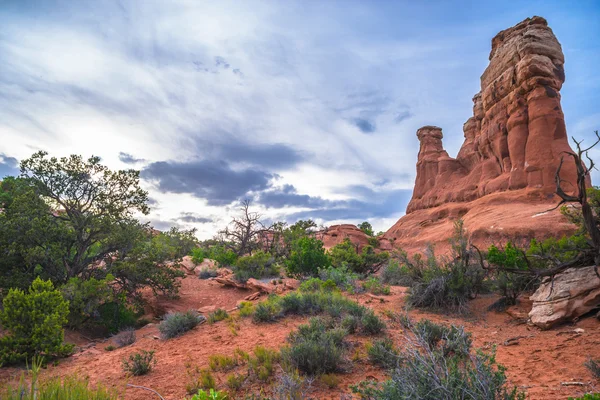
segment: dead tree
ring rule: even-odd
[[[553,210],[567,203],[576,203],[580,207],[583,226],[589,237],[589,247],[577,249],[578,253],[573,259],[562,262],[551,255],[542,255],[537,257],[543,259],[554,265],[546,269],[532,268],[530,257],[523,252],[523,258],[528,265],[528,269],[521,269],[505,267],[498,267],[494,269],[517,274],[539,277],[553,276],[567,269],[600,264],[600,230],[598,226],[598,219],[588,201],[587,186],[590,172],[595,168],[595,163],[589,156],[588,152],[600,143],[600,134],[595,130],[596,140],[590,147],[582,148],[582,141],[573,140],[577,146],[577,151],[565,151],[561,158],[555,174],[556,192],[561,200]],[[574,161],[577,174],[577,182],[574,194],[568,194],[563,187],[564,180],[559,176],[565,160],[565,155]],[[481,266],[488,270],[493,268],[485,265],[482,253],[478,248],[472,245],[477,251]],[[587,166],[584,157],[588,162]]]
[[[258,247],[260,237],[264,234],[266,230],[261,220],[261,216],[259,213],[250,211],[250,200],[244,200],[242,204],[241,213],[239,217],[234,217],[230,224],[223,230],[218,233],[222,242],[232,250],[239,256],[249,254]]]

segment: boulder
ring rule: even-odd
[[[531,322],[542,329],[548,329],[564,322],[572,321],[593,310],[600,307],[600,286],[599,267],[589,266],[590,267],[568,269],[553,278],[545,278],[537,291],[529,298],[534,302],[529,315]]]

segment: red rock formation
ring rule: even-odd
[[[451,219],[463,218],[467,227],[484,238],[488,232],[493,236],[501,229],[500,234],[507,237],[513,232],[524,237],[531,236],[531,227],[541,236],[553,236],[570,232],[573,228],[555,212],[530,219],[559,201],[554,195],[556,170],[564,151],[571,151],[567,138],[559,91],[565,78],[563,66],[564,58],[560,45],[544,18],[533,17],[497,34],[493,39],[489,65],[481,76],[481,91],[474,98],[473,116],[463,126],[465,140],[456,158],[449,157],[442,144],[442,129],[432,126],[421,127],[416,133],[420,143],[414,192],[405,216],[385,234],[385,238],[401,246],[421,246],[423,239],[434,239],[437,243],[451,234]],[[576,174],[573,163],[568,161],[560,172],[566,188],[575,188]]]
[[[358,246],[358,250],[361,251],[364,246],[368,244],[369,237],[356,226],[351,224],[343,224],[339,225],[334,225],[317,234],[318,238],[323,241],[325,249],[329,249],[342,242],[347,238],[353,243]]]

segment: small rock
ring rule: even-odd
[[[210,305],[208,306],[200,307],[197,311],[202,314],[204,314],[212,312],[216,310],[216,306],[212,305]]]
[[[585,330],[581,328],[577,328],[573,330],[574,333],[581,334],[585,332]]]

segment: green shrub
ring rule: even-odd
[[[203,263],[204,259],[209,257],[208,253],[204,248],[198,247],[196,247],[192,249],[190,253],[193,263],[197,265]]]
[[[239,361],[236,357],[232,357],[221,355],[211,355],[209,358],[209,366],[212,371],[228,371],[234,368],[238,365]]]
[[[224,320],[229,317],[229,315],[226,310],[220,308],[210,313],[209,314],[207,318],[208,323],[212,324],[216,322],[218,322]]]
[[[227,386],[231,391],[236,392],[241,389],[245,381],[245,376],[240,374],[232,374],[227,377],[227,378],[226,382]]]
[[[76,377],[54,378],[38,383],[37,376],[32,377],[30,385],[25,383],[24,375],[16,387],[10,387],[0,390],[0,397],[4,400],[86,400],[118,400],[118,394],[100,385],[93,387],[90,386],[87,380],[83,380]]]
[[[386,369],[392,369],[397,367],[400,360],[398,353],[393,344],[392,340],[388,338],[384,338],[376,341],[367,347],[367,353],[370,361],[374,364],[382,367]]]
[[[527,275],[505,272],[499,269],[495,275],[495,285],[497,289],[503,297],[499,304],[504,305],[500,309],[517,303],[518,298],[521,293],[532,288],[539,283],[539,279]],[[516,247],[509,241],[504,248],[499,248],[493,245],[488,249],[487,256],[488,262],[493,266],[503,268],[509,268],[522,271],[526,271],[530,268],[524,252]]]
[[[451,241],[452,254],[450,258],[436,260],[432,252],[428,258],[427,265],[421,265],[418,279],[413,285],[408,300],[409,305],[420,308],[428,308],[436,310],[446,310],[456,312],[463,312],[467,310],[467,302],[484,289],[484,271],[476,260],[470,249],[463,226],[462,221],[456,221],[455,226],[455,233]]]
[[[129,359],[123,359],[122,362],[124,371],[130,373],[134,376],[144,375],[150,372],[153,367],[157,362],[154,356],[154,351],[147,351],[143,350],[138,353],[130,354]]]
[[[432,333],[432,324],[422,323],[420,329],[413,329],[403,351],[399,356],[400,360],[394,368],[390,379],[382,383],[368,381],[352,387],[353,391],[368,399],[406,399],[443,400],[466,399],[506,400],[525,399],[524,394],[508,387],[504,368],[496,362],[494,354],[488,354],[479,350],[472,354],[469,346],[466,352],[448,352],[444,345],[445,340],[441,339],[435,345],[429,346],[438,335],[436,330]],[[440,331],[450,332],[453,328],[441,327]],[[457,329],[457,335],[462,331]],[[465,337],[469,334],[459,334]]]
[[[228,395],[220,391],[216,391],[214,388],[210,388],[208,394],[207,392],[203,390],[199,390],[191,399],[192,400],[228,400]]]
[[[274,257],[270,254],[261,250],[257,250],[254,254],[238,258],[233,267],[235,279],[240,282],[245,282],[250,278],[260,279],[262,278],[278,276],[279,270]]]
[[[574,397],[569,397],[568,400],[600,400],[600,393],[596,393],[594,394],[586,394],[581,397],[573,398]]]
[[[339,371],[342,365],[344,348],[343,347],[343,341],[346,334],[346,330],[335,328],[330,328],[321,318],[311,318],[308,325],[300,325],[297,331],[291,333],[288,339],[290,346],[286,347],[281,350],[284,361],[293,368],[309,375],[315,375]]]
[[[271,300],[266,300],[268,301],[261,302],[257,304],[255,310],[253,318],[254,322],[260,323],[261,322],[272,322],[276,320],[280,314],[280,308],[277,301]]]
[[[385,323],[370,309],[364,313],[361,318],[361,330],[363,334],[370,335],[375,335],[381,333],[386,327]]]
[[[248,357],[249,373],[261,381],[266,381],[270,379],[274,372],[274,363],[279,361],[280,357],[278,352],[258,345],[254,350],[254,356]]]
[[[271,296],[265,301],[257,303],[254,318],[255,323],[272,322],[286,315],[310,315],[325,314],[341,323],[345,320],[348,328],[368,335],[379,334],[385,327],[385,323],[371,310],[345,297],[338,292],[321,290],[316,292],[293,292],[281,297]]]
[[[390,295],[390,287],[381,283],[377,278],[371,277],[362,284],[364,289],[369,292],[375,295]]]
[[[351,271],[345,263],[337,268],[332,266],[325,268],[319,269],[319,276],[321,280],[326,281],[333,281],[337,287],[342,290],[351,291],[351,292],[356,291],[357,287],[356,283],[359,278],[358,274]]]
[[[201,321],[205,319],[202,315],[198,315],[193,309],[186,312],[171,312],[165,315],[162,322],[159,326],[159,330],[163,339],[168,339],[180,336],[181,335],[197,326]]]
[[[365,274],[375,270],[386,261],[389,259],[389,254],[385,252],[375,253],[373,246],[369,245],[364,246],[362,251],[359,255],[357,248],[347,237],[343,242],[338,244],[329,250],[328,255],[332,265],[336,268],[347,267],[352,271],[361,274]]]
[[[291,252],[285,263],[288,275],[297,277],[308,276],[316,276],[321,268],[326,268],[331,265],[323,247],[323,242],[313,237],[305,236],[295,240],[291,244]]]
[[[223,245],[219,244],[211,247],[209,253],[210,254],[209,258],[215,260],[220,267],[229,267],[234,266],[238,257],[236,253],[232,250]]]
[[[413,275],[409,269],[407,265],[400,266],[399,262],[395,260],[390,260],[386,266],[383,269],[381,273],[381,281],[386,284],[392,285],[405,286],[411,286],[415,280]]]
[[[239,316],[243,318],[246,317],[253,315],[255,311],[255,307],[253,303],[249,301],[242,301],[238,306],[239,312]]]
[[[330,389],[334,389],[334,388],[338,387],[339,383],[340,383],[340,379],[337,375],[333,374],[324,374],[319,377],[319,381]]]
[[[37,355],[45,359],[66,356],[72,351],[73,346],[64,342],[64,331],[63,327],[67,322],[68,312],[68,303],[50,281],[46,281],[36,278],[27,292],[17,289],[11,289],[3,300],[3,308],[0,312],[0,322],[6,334],[0,339],[0,365],[5,365],[23,362]]]
[[[373,229],[370,223],[366,221],[358,225],[357,227],[368,236],[373,236],[374,234]]]

